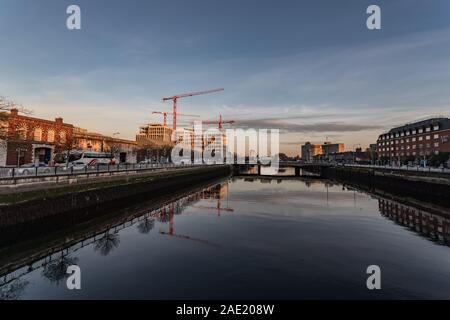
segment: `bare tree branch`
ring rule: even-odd
[[[29,109],[26,108],[20,104],[11,100],[9,100],[5,97],[4,96],[0,96],[0,112],[1,110],[5,111],[9,111],[14,108],[18,109],[19,112],[24,114],[29,115],[33,114],[33,111]]]

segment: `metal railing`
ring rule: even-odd
[[[95,166],[85,166],[79,167],[75,166],[69,167],[65,166],[45,167],[40,167],[22,168],[18,167],[8,168],[9,167],[0,168],[0,180],[12,180],[25,178],[42,177],[76,176],[81,175],[95,175],[108,173],[127,172],[134,172],[172,168],[177,168],[190,167],[195,166],[190,164],[182,164],[176,165],[172,163],[167,163],[163,164],[157,163],[148,163],[144,164],[120,164],[116,165],[98,164]]]
[[[417,166],[405,165],[401,166],[381,165],[371,165],[353,164],[349,164],[338,163],[334,164],[337,166],[354,167],[369,168],[378,169],[399,170],[407,171],[420,172],[427,172],[446,173],[450,173],[450,168],[440,167],[442,168],[429,167]]]

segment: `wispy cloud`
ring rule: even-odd
[[[295,132],[302,133],[306,132],[311,133],[318,132],[322,133],[331,132],[353,132],[364,131],[383,128],[382,126],[370,124],[356,124],[332,122],[313,123],[303,124],[299,124],[283,121],[283,118],[273,118],[271,119],[254,119],[240,120],[236,121],[236,126],[243,128],[266,129],[278,129],[285,133],[291,133]]]

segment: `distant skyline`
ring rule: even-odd
[[[437,115],[450,116],[450,1],[394,0],[387,1],[345,0],[335,1],[201,0],[106,1],[102,0],[1,0],[0,7],[0,94],[17,101],[34,111],[33,116],[52,119],[60,115],[68,123],[108,135],[119,132],[121,138],[133,139],[140,125],[151,122],[162,122],[162,116],[151,115],[152,110],[171,111],[171,102],[163,103],[161,98],[175,94],[224,87],[224,92],[179,100],[179,112],[201,114],[203,120],[218,119],[221,113],[225,119],[234,119],[239,127],[276,128],[282,130],[280,151],[293,155],[300,154],[300,145],[307,141],[320,144],[326,140],[345,143],[347,150],[375,142],[379,134],[393,127],[422,118]],[[69,31],[66,27],[66,7],[71,4],[80,5],[82,12],[82,31]],[[366,8],[373,3],[382,8],[382,30],[370,31],[366,28]]]

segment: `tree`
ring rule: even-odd
[[[104,237],[103,237],[96,242],[94,249],[95,251],[99,251],[102,256],[106,256],[110,254],[114,249],[118,247],[120,243],[120,239],[119,234],[115,233],[110,233],[110,230],[107,230],[105,233]]]
[[[105,148],[104,152],[106,152],[110,154],[110,158],[111,160],[115,158],[117,154],[119,154],[121,150],[120,148],[120,144],[112,141],[108,142],[104,148]]]
[[[33,113],[32,110],[27,109],[20,104],[11,100],[9,100],[5,97],[4,96],[0,96],[0,111],[9,111],[14,108],[18,110],[20,112],[29,115]]]
[[[284,153],[279,153],[279,160],[282,161],[288,161],[288,156]]]
[[[59,142],[55,144],[55,154],[64,154],[65,152],[66,166],[68,166],[70,156],[70,152],[76,147],[75,139],[74,141],[73,137],[66,137],[64,142],[59,141]]]
[[[390,160],[389,157],[383,156],[382,155],[379,159],[381,165],[385,165],[389,163]]]
[[[71,265],[76,265],[78,262],[78,258],[74,257],[70,257],[63,253],[65,252],[61,250],[61,256],[59,259],[51,261],[45,265],[43,270],[42,275],[50,281],[56,283],[58,286],[60,282],[65,280],[68,276],[67,272],[67,268]]]
[[[154,219],[151,219],[147,218],[141,222],[137,227],[140,233],[144,234],[148,234],[154,227],[155,222]]]
[[[449,158],[449,152],[439,152],[437,155],[435,154],[430,157],[429,160],[430,165],[434,167],[438,167],[441,165],[443,165],[448,162]]]
[[[11,282],[5,285],[0,287],[0,300],[16,300],[20,299],[29,283],[28,281],[20,279],[16,279]]]

